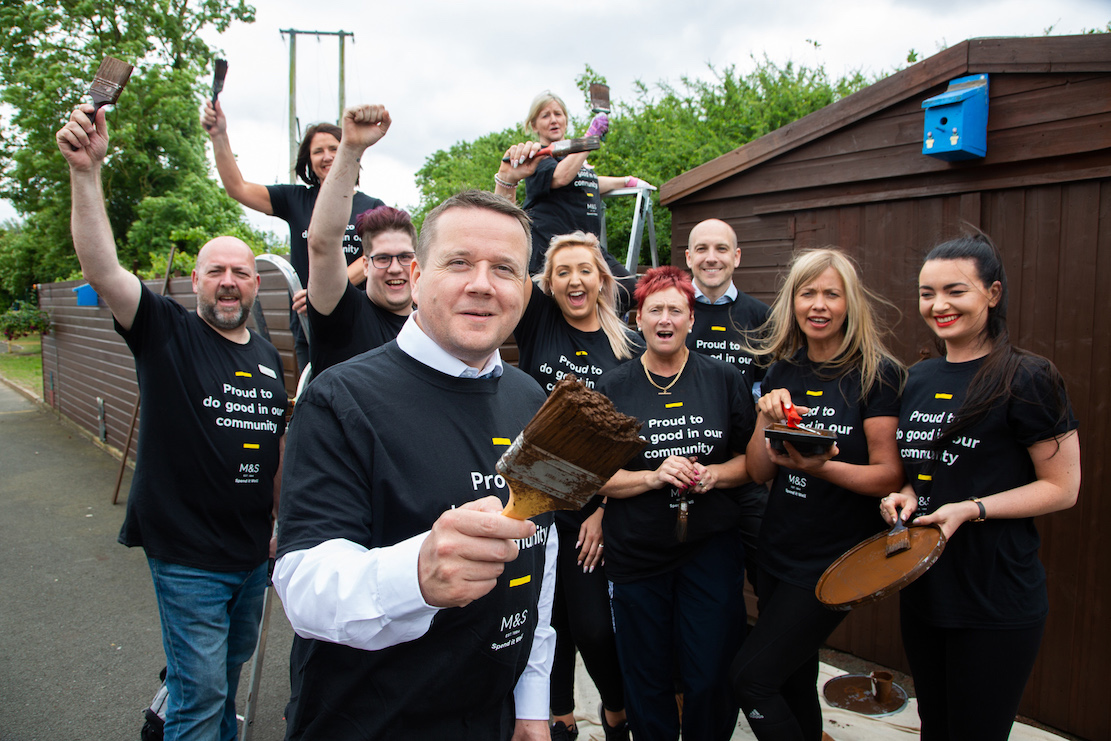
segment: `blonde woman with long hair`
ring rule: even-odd
[[[817,696],[818,649],[847,613],[828,610],[817,601],[813,589],[824,570],[848,548],[883,528],[876,506],[879,498],[902,486],[903,476],[895,436],[905,371],[883,344],[883,329],[874,306],[879,300],[863,286],[854,263],[836,248],[802,252],[792,261],[786,281],[774,304],[756,353],[771,364],[761,388],[769,390],[759,401],[756,429],[746,449],[748,470],[754,481],[769,482],[770,494],[760,536],[759,620],[732,664],[733,681],[738,701],[760,741],[821,738],[821,714]],[[808,426],[837,431],[837,443],[822,455],[804,456],[787,442],[785,454],[774,451],[765,441],[764,428],[783,419],[793,405]]]
[[[616,316],[617,284],[594,235],[579,231],[552,238],[523,316],[514,334],[519,350],[519,368],[533,377],[549,393],[564,376],[572,374],[593,388],[601,375],[640,353],[640,339]],[[579,511],[555,513],[559,545],[556,592],[552,622],[557,634],[556,655],[552,673],[551,707],[554,720],[553,738],[572,738],[577,731],[574,719],[573,687],[576,646],[602,698],[601,720],[607,739],[627,739],[624,696],[609,610],[608,584],[602,568],[603,544],[601,498]]]

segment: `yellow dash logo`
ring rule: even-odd
[[[236,377],[242,377],[251,378],[252,376],[251,372],[237,371],[235,374]]]
[[[579,356],[584,356],[588,354],[588,352],[586,351],[576,351],[576,355]]]
[[[259,449],[261,445],[254,443],[244,443],[243,446],[246,449]]]
[[[682,407],[684,403],[680,402],[673,402],[675,403],[671,403],[665,404],[665,408],[675,408]]]
[[[931,481],[932,479],[932,475],[922,474],[918,474],[917,479],[923,481]]]
[[[507,438],[492,438],[492,443],[495,445],[503,445],[508,446],[512,444],[511,440]]]
[[[509,585],[511,587],[515,587],[524,585],[530,583],[531,579],[531,575],[527,575],[525,576],[510,580]]]
[[[819,390],[820,391],[815,391],[807,390],[806,393],[808,396],[812,396],[819,397],[823,395],[823,391]]]
[[[711,325],[711,330],[714,331],[718,331],[723,332],[727,331],[726,327],[722,326]]]
[[[950,400],[954,397],[951,393],[942,393],[940,392],[935,394],[935,399]]]

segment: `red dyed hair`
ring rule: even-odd
[[[687,298],[690,310],[694,312],[695,298],[695,291],[690,276],[684,271],[674,266],[666,265],[650,269],[644,274],[638,282],[634,294],[634,298],[637,306],[641,307],[651,294],[674,287]]]

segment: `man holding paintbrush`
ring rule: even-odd
[[[409,274],[417,309],[406,322],[396,340],[335,367],[312,383],[298,401],[286,459],[275,582],[296,635],[291,657],[292,698],[287,711],[289,739],[548,739],[548,680],[555,639],[550,627],[556,544],[550,514],[522,522],[499,515],[509,492],[494,464],[546,399],[538,384],[522,372],[502,364],[498,349],[520,320],[529,286],[530,225],[526,215],[505,199],[473,190],[446,200],[426,217]]]
[[[142,400],[137,463],[119,541],[125,545],[145,548],[159,609],[167,665],[165,739],[236,739],[235,701],[241,665],[254,653],[266,586],[273,518],[277,505],[286,398],[278,350],[245,326],[260,282],[251,248],[233,236],[213,239],[200,250],[192,276],[198,309],[190,313],[174,300],[154,294],[119,263],[101,188],[101,168],[109,145],[104,113],[84,104],[57,134],[58,147],[70,166],[73,238],[84,276],[109,305],[118,331],[133,352]]]

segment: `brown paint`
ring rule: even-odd
[[[907,550],[888,556],[886,552],[887,532],[882,532],[850,549],[829,567],[818,582],[814,593],[824,605],[833,609],[846,610],[881,599],[900,590],[923,574],[938,558],[945,546],[945,537],[936,526],[912,526],[908,530],[911,547]]]

